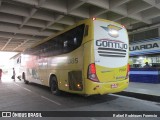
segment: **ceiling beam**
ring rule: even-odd
[[[1,50],[1,51],[5,49],[8,44],[9,44],[12,39],[13,38],[9,38],[7,42],[3,47]]]
[[[84,4],[86,1],[81,1],[75,0],[72,0],[68,1],[67,5],[68,3],[67,13],[69,13],[73,11],[75,9],[76,9]]]
[[[112,20],[116,22],[120,21],[122,21],[120,20],[126,17],[124,16],[119,17]]]
[[[105,9],[109,10],[107,9],[109,9],[109,4],[110,6],[109,1],[110,0],[89,0],[86,2],[94,6],[95,6]]]
[[[30,27],[23,27],[22,29],[18,29],[20,28],[16,25],[10,24],[0,24],[0,31],[12,33],[16,33],[28,35],[44,36],[48,36],[52,34],[53,32],[48,30],[41,32],[40,33],[39,29]]]
[[[37,8],[38,8],[42,6],[46,0],[39,0],[38,5],[34,7],[36,7],[36,8],[32,8],[30,12],[29,16],[25,17],[23,22],[20,26],[19,28],[22,28],[23,26],[24,25],[28,22],[30,18],[32,18],[33,15],[37,12]]]
[[[66,16],[64,17],[58,21],[56,22],[59,23],[66,25],[71,25],[75,24],[75,22],[74,18],[73,18],[69,16]]]
[[[12,50],[14,51],[18,49],[18,48],[22,46],[30,40],[26,40],[19,45]]]
[[[159,0],[142,0],[145,2],[157,8],[158,9],[160,9],[159,4],[160,3]]]
[[[0,0],[0,7],[2,4],[2,0]]]
[[[39,31],[43,31],[49,27],[53,24],[58,21],[64,17],[64,15],[55,15],[55,19],[53,21],[49,22],[48,22],[46,26]]]
[[[25,17],[23,22],[20,26],[19,28],[22,28],[24,24],[26,24],[31,17],[36,13],[37,9],[36,8],[32,8],[31,12],[30,10],[30,15],[26,17]]]
[[[43,39],[46,37],[39,36],[33,37],[32,35],[18,34],[14,35],[13,33],[1,32],[0,33],[0,37],[10,38],[19,39],[25,39],[36,40]]]
[[[47,0],[39,0],[38,2],[38,6],[36,7],[41,7],[46,1]]]
[[[36,0],[8,0],[10,3],[14,3],[15,2],[19,4],[20,2],[20,4],[24,4],[28,5],[37,6],[38,5],[38,1]],[[6,0],[4,0],[6,1],[8,1]]]
[[[132,14],[127,17],[137,20],[138,21],[139,21],[143,22],[147,24],[151,24],[152,22],[153,21],[144,19],[142,15],[140,14],[136,14],[132,15]]]
[[[90,9],[90,17],[96,17],[106,13],[107,11],[108,13],[108,9],[100,9],[96,8],[98,9],[94,8],[92,9]]]
[[[110,7],[109,5],[110,9],[114,9],[114,8],[122,5],[130,1],[131,0],[110,0]]]
[[[6,3],[2,5],[1,6],[0,12],[5,13],[12,14],[12,15],[25,16],[23,17],[27,16],[25,17],[29,16],[29,12],[28,11],[25,7],[13,5],[14,4],[6,4]]]
[[[63,14],[67,14],[67,1],[69,0],[48,0],[45,2],[46,3],[42,5],[41,8],[46,9],[51,11],[55,11],[62,14],[63,12]]]
[[[85,19],[90,17],[90,7],[88,6],[82,6],[84,7],[80,7],[69,13],[69,15],[82,18]]]
[[[142,0],[145,2],[153,6],[157,5],[156,4],[155,0]]]
[[[142,16],[144,20],[147,20],[160,16],[160,10],[158,9],[150,9],[146,11],[141,13]]]
[[[0,14],[0,21],[3,22],[7,23],[5,22],[9,23],[18,24],[22,24],[22,17],[9,14],[1,13]]]
[[[129,3],[127,7],[128,11],[128,14],[134,14],[148,9],[152,7],[153,7],[153,6],[149,4],[139,0],[137,1],[133,1]]]

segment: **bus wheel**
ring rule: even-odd
[[[23,79],[25,84],[28,84],[30,82],[26,80],[25,73],[22,74],[22,79]]]
[[[54,76],[52,77],[51,78],[50,85],[51,93],[55,95],[60,95],[60,90],[58,88],[58,84],[57,80],[55,76]]]

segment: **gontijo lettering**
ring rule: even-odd
[[[128,45],[123,42],[116,40],[102,39],[98,40],[96,40],[96,46],[105,47],[109,48],[122,49],[127,49],[128,47]]]

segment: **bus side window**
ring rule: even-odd
[[[66,37],[68,41],[68,52],[70,52],[76,49],[81,45],[83,38],[84,29],[84,25],[85,24],[81,25],[65,33],[66,35]]]
[[[76,49],[81,45],[83,38],[84,31],[85,25],[83,24],[81,25],[80,25],[68,31],[64,32],[64,33],[53,38],[52,38],[44,43],[37,46],[33,48],[31,48],[28,50],[26,51],[30,54],[35,55],[40,58],[45,57],[53,56],[63,54],[68,53]]]

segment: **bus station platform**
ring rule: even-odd
[[[148,94],[146,95],[150,94],[148,95],[160,96],[160,84],[156,84],[146,83],[130,82],[129,85],[129,87],[125,90],[123,91],[130,92],[131,92],[143,94]]]
[[[158,102],[160,102],[160,84],[147,83],[131,82],[129,83],[129,87],[122,92],[121,92],[117,94],[122,95],[136,98],[146,100]]]

